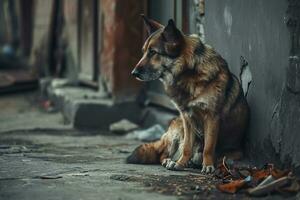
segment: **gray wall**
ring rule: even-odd
[[[251,158],[259,163],[272,162],[278,164],[291,165],[296,168],[300,166],[300,95],[299,36],[299,2],[290,0],[207,0],[205,6],[205,34],[206,42],[215,48],[227,61],[233,73],[238,75],[240,70],[240,56],[244,56],[248,62],[252,73],[252,84],[247,98],[251,108],[251,119],[250,126],[246,142],[246,150]],[[292,35],[297,38],[292,41],[291,38]],[[298,24],[297,29],[291,26]],[[293,4],[298,4],[298,8]]]

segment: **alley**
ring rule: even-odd
[[[64,124],[61,114],[57,113],[47,113],[38,108],[36,102],[36,94],[25,94],[7,96],[0,101],[1,109],[7,113],[0,117],[1,130],[0,137],[0,199],[82,199],[174,199],[178,196],[192,198],[194,194],[210,195],[213,188],[206,185],[200,190],[196,185],[190,184],[190,180],[196,183],[204,182],[206,178],[197,172],[174,172],[166,170],[162,166],[130,165],[124,163],[124,159],[140,142],[126,139],[122,136],[113,135],[107,132],[95,131],[88,131],[82,132],[71,129],[68,124]]]
[[[163,0],[10,0],[0,0],[0,200],[38,199],[53,200],[123,200],[178,199],[182,200],[207,199],[251,199],[258,196],[262,199],[300,199],[300,58],[300,0],[271,1]],[[167,167],[156,165],[126,164],[126,160],[131,163],[154,163],[159,161]],[[145,146],[134,151],[142,142],[159,141]]]
[[[125,164],[124,159],[141,142],[127,139],[122,135],[117,135],[104,131],[81,131],[75,130],[65,123],[60,113],[47,113],[38,107],[38,93],[25,93],[5,96],[0,102],[1,109],[6,111],[6,115],[1,115],[0,120],[0,199],[13,200],[22,199],[26,200],[37,199],[83,199],[87,200],[104,199],[128,200],[133,199],[246,199],[250,198],[242,194],[233,195],[221,193],[215,189],[215,177],[201,175],[197,169],[178,172],[170,171],[158,165],[139,165]],[[280,196],[270,196],[262,199],[280,199]]]

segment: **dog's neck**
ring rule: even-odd
[[[180,56],[174,60],[173,64],[168,70],[163,72],[163,76],[160,79],[163,83],[165,87],[171,87],[179,81],[184,77],[188,77],[197,76],[197,81],[205,82],[209,83],[209,82],[217,77],[219,73],[223,73],[228,77],[230,73],[226,61],[208,45],[204,45],[201,41],[199,37],[191,36],[185,36],[185,43],[184,48]]]
[[[199,73],[199,69],[198,71],[197,68],[200,64],[200,58],[201,54],[205,47],[204,46],[199,37],[194,35],[190,35],[192,36],[185,36],[185,41],[184,39],[185,44],[180,56],[176,58],[172,64],[169,68],[165,68],[168,70],[164,70],[162,77],[159,79],[164,85],[166,87],[172,86],[175,82],[179,80],[182,75],[188,73],[192,75]]]

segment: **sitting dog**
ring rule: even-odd
[[[138,147],[127,159],[127,163],[155,163],[159,162],[171,170],[181,170],[188,166],[189,161],[196,155],[200,156],[199,149],[202,153],[202,173],[212,173],[214,170],[214,162],[216,149],[220,152],[241,152],[241,146],[243,138],[249,119],[249,108],[239,81],[229,70],[227,63],[214,49],[209,46],[202,43],[199,37],[192,35],[184,35],[175,25],[174,21],[170,19],[165,27],[157,22],[143,16],[149,35],[142,49],[144,54],[131,73],[139,80],[144,81],[150,81],[159,79],[163,83],[166,93],[170,98],[180,113],[180,117],[172,122],[168,130],[159,141]],[[201,134],[204,138],[201,146]],[[177,158],[174,154],[178,154]]]

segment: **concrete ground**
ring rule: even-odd
[[[23,200],[41,199],[45,200],[50,199],[78,199],[90,200],[99,199],[103,200],[108,199],[122,200],[141,199],[145,200],[152,199],[249,199],[244,195],[226,195],[216,190],[214,186],[215,180],[210,176],[201,175],[198,170],[189,170],[181,172],[169,171],[160,166],[150,165],[133,165],[124,163],[125,158],[140,142],[126,139],[122,136],[114,135],[108,132],[94,131],[81,132],[73,129],[69,125],[64,123],[62,116],[58,113],[48,113],[38,108],[39,103],[37,94],[27,93],[28,94],[11,95],[0,98],[0,107],[1,111],[0,122],[0,199]]]

